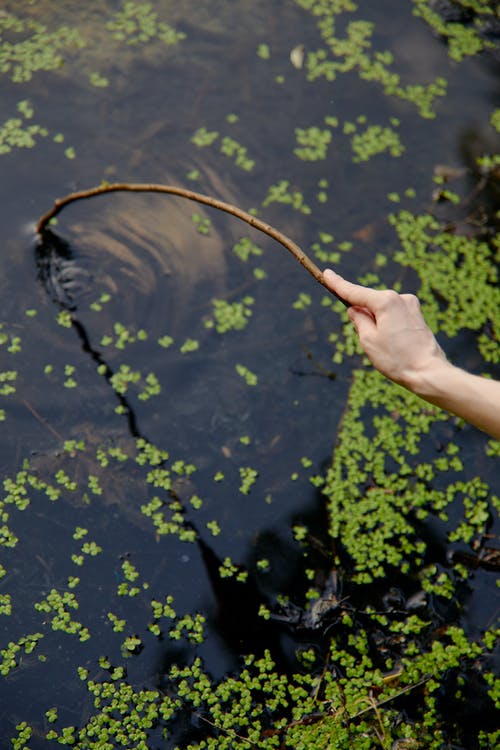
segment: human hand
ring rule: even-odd
[[[422,315],[417,297],[411,294],[399,294],[393,290],[376,290],[351,283],[329,269],[323,271],[323,278],[328,288],[345,300],[349,305],[347,312],[357,331],[362,348],[374,366],[384,375],[394,381],[417,393],[421,390],[421,381],[427,379],[436,369],[448,364],[443,352],[425,321]]]

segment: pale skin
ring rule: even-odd
[[[450,363],[424,320],[417,297],[411,294],[399,294],[392,290],[376,290],[351,283],[327,268],[323,273],[323,278],[327,286],[350,305],[347,312],[357,332],[362,347],[374,367],[387,377],[427,401],[462,418],[500,441],[500,382],[466,372]]]

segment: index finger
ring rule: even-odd
[[[352,306],[364,307],[373,310],[379,306],[380,296],[380,292],[376,290],[353,283],[348,281],[330,269],[326,269],[323,273],[323,278],[327,287],[335,294]]]

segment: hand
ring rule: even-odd
[[[392,290],[380,291],[354,284],[328,269],[324,271],[323,278],[327,286],[351,305],[346,311],[357,331],[362,348],[374,366],[383,374],[392,380],[416,392],[420,391],[419,382],[435,369],[447,363],[446,357],[426,323],[422,315],[418,298],[411,294],[399,294]]]

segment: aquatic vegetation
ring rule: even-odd
[[[242,237],[233,247],[233,251],[243,262],[247,262],[251,256],[260,256],[263,254],[263,250],[254,243],[247,237]]]
[[[257,55],[262,59],[266,60],[270,59],[271,55],[269,45],[265,43],[260,43],[257,49]]]
[[[326,3],[321,0],[314,2],[307,0],[295,0],[297,4],[319,17],[318,27],[326,47],[308,53],[306,57],[306,70],[310,82],[322,77],[333,82],[339,75],[353,71],[363,80],[380,84],[385,94],[399,98],[415,104],[420,115],[425,118],[435,118],[434,104],[435,99],[446,94],[446,80],[440,76],[434,82],[427,84],[403,84],[400,75],[393,69],[394,55],[388,50],[371,52],[374,24],[360,19],[348,21],[345,30],[345,37],[336,36],[336,21],[343,13],[355,13],[359,7],[354,3]]]
[[[388,151],[392,157],[399,157],[404,152],[404,147],[401,143],[397,131],[390,128],[373,125],[368,127],[362,132],[354,134],[352,140],[352,149],[355,155],[352,161],[357,162],[367,161],[374,155]]]
[[[402,266],[414,268],[422,282],[418,293],[425,306],[426,317],[433,330],[442,330],[449,336],[455,336],[460,329],[479,330],[488,322],[495,331],[500,327],[499,313],[500,293],[498,286],[498,272],[494,250],[488,242],[448,231],[430,214],[414,215],[404,209],[390,218],[399,238],[402,247],[394,257]],[[479,348],[487,360],[491,360],[498,348],[495,337],[483,333],[478,340]]]
[[[6,154],[16,149],[34,148],[37,144],[40,138],[46,138],[50,135],[47,128],[35,123],[27,123],[34,118],[34,110],[29,100],[23,100],[17,103],[18,116],[7,119],[0,127],[0,155]],[[57,143],[64,143],[64,136],[59,133],[53,137],[53,141]],[[65,149],[65,154],[67,158],[74,158],[74,150],[70,147]],[[26,314],[33,314],[33,313],[26,311]]]
[[[50,621],[52,630],[58,631],[59,630],[71,635],[78,635],[79,640],[83,642],[87,640],[91,637],[88,628],[84,627],[81,623],[72,619],[70,609],[76,610],[79,606],[74,593],[67,591],[61,594],[57,589],[52,589],[43,600],[34,604],[35,610],[52,616]]]
[[[465,25],[455,21],[447,21],[439,14],[439,5],[436,10],[430,5],[429,0],[413,0],[415,7],[413,11],[416,16],[421,18],[443,39],[447,42],[449,57],[459,63],[465,56],[473,56],[481,52],[486,48],[493,48],[495,44],[482,36],[478,25]],[[493,15],[494,11],[487,3],[478,3],[462,2],[458,4],[463,6],[466,11],[475,13],[478,17],[487,19]]]
[[[451,502],[463,496],[466,507],[471,501],[475,508],[484,495],[485,487],[475,479],[465,482],[461,479],[463,465],[450,444],[450,459],[425,462],[426,474],[422,474],[422,461],[419,457],[421,445],[434,422],[450,419],[447,415],[422,404],[416,397],[385,381],[378,373],[359,371],[356,375],[333,463],[327,475],[323,490],[328,499],[332,521],[331,535],[342,540],[342,546],[353,561],[355,580],[366,583],[387,574],[388,566],[398,566],[403,572],[418,571],[424,564],[426,544],[416,531],[413,518],[423,522],[431,511],[446,520],[446,509]],[[484,526],[491,511],[483,503],[483,514],[476,521]],[[363,415],[363,408],[373,412],[369,433],[365,427],[369,422]],[[428,481],[439,476],[446,485],[438,489]],[[475,533],[474,522],[463,521],[472,537]],[[394,467],[394,471],[388,469],[389,460]]]
[[[199,127],[193,135],[191,139],[194,144],[201,148],[204,147],[209,146],[217,140],[219,133],[216,131],[209,131],[204,127]]]
[[[255,161],[249,158],[247,154],[247,148],[242,145],[232,138],[228,136],[224,136],[222,139],[220,149],[222,153],[229,157],[234,159],[236,165],[245,171],[251,171],[255,165]]]
[[[163,348],[168,348],[174,343],[174,339],[170,336],[166,334],[167,335],[165,335],[158,339],[158,344]]]
[[[212,301],[213,309],[213,318],[209,318],[204,321],[207,328],[214,328],[217,332],[222,334],[232,330],[241,330],[246,327],[252,314],[252,306],[254,303],[254,298],[248,295],[240,300],[242,301],[230,303],[222,299],[215,299]]]
[[[496,131],[500,133],[500,108],[495,110],[494,111],[491,116],[490,121],[491,125],[493,126]]]
[[[109,86],[109,79],[94,71],[89,74],[89,81],[91,85],[100,88],[105,88]]]
[[[465,727],[472,691],[485,716],[499,700],[499,681],[490,670],[499,632],[483,623],[481,636],[470,637],[461,608],[476,578],[494,566],[495,532],[500,502],[494,476],[500,441],[487,440],[478,461],[459,422],[393,386],[367,366],[341,302],[292,287],[277,311],[272,261],[249,237],[227,241],[228,283],[194,306],[199,328],[180,330],[172,309],[155,321],[155,290],[137,313],[103,260],[104,292],[97,279],[91,301],[51,314],[44,298],[26,302],[0,329],[0,346],[8,359],[0,375],[1,414],[13,435],[19,414],[30,420],[30,439],[15,445],[16,465],[4,478],[0,504],[0,618],[7,623],[0,651],[0,674],[14,690],[25,679],[44,687],[33,704],[19,706],[7,739],[18,750],[36,741],[86,749],[176,747],[181,750],[406,748],[440,750],[445,746],[494,749],[499,735],[490,725]],[[433,212],[425,211],[420,164],[414,190],[399,179],[389,185],[370,158],[402,157],[404,170],[415,153],[395,115],[412,110],[393,98],[413,103],[423,117],[432,117],[448,86],[442,77],[419,83],[420,69],[411,72],[372,20],[372,6],[345,0],[299,0],[294,8],[321,49],[305,49],[304,64],[285,77],[279,58],[284,49],[253,40],[250,46],[263,96],[272,95],[286,111],[284,134],[267,121],[261,144],[249,135],[248,93],[253,94],[253,71],[244,71],[244,98],[226,102],[216,121],[205,108],[205,82],[194,92],[185,146],[197,154],[174,168],[212,189],[211,172],[250,173],[251,200],[290,223],[320,264],[338,266],[368,284],[403,288],[411,278],[433,329],[450,337],[467,336],[469,354],[489,373],[500,360],[498,273],[500,242],[494,219],[474,210],[494,183],[497,156],[493,147],[471,160],[481,180],[470,198],[445,175],[435,182]],[[334,378],[344,406],[329,466],[310,442],[301,443],[298,403],[316,391],[317,380],[291,380],[290,422],[259,434],[259,411],[266,411],[265,365],[252,348],[264,334],[264,355],[292,324],[298,348],[321,348],[320,362],[332,355],[335,372],[318,365],[312,374]],[[5,75],[27,82],[34,71],[67,60],[90,35],[46,37],[46,62],[42,64],[36,26],[7,14],[0,16],[0,55]],[[98,15],[103,37],[142,64],[151,52],[184,36],[163,22],[151,3],[123,2],[115,15]],[[480,0],[458,0],[453,5],[469,11],[475,23],[452,23],[429,15],[431,4],[415,0],[415,6],[446,42],[450,56],[464,68],[470,56],[490,49],[482,24],[490,12]],[[34,123],[32,100],[24,97],[5,141],[13,159],[27,158],[24,147],[45,148],[52,138]],[[112,72],[87,52],[81,56],[86,102],[115,102]],[[64,678],[86,713],[70,713],[45,687],[52,674],[54,648],[64,649]],[[189,562],[210,579],[214,600],[180,604],[188,593],[176,576]],[[237,628],[231,671],[215,677],[209,646],[235,620]],[[332,96],[306,126],[287,110],[287,99],[309,102],[315,81]],[[340,151],[350,160],[360,210],[342,202],[341,185],[330,163]],[[255,526],[247,558],[238,513],[269,512],[274,534]],[[216,359],[224,370],[196,385],[176,401],[175,383]],[[163,123],[134,136],[133,164],[140,170],[145,157],[135,140],[169,147]],[[251,602],[258,642],[250,648],[240,634],[239,606]],[[364,179],[371,169],[383,196],[374,218]],[[278,526],[280,500],[288,494],[300,509]],[[300,504],[309,484],[314,502],[329,513],[319,519]],[[214,241],[218,234],[200,212],[192,219],[198,231]],[[113,174],[122,157],[108,145],[105,174]],[[32,363],[33,342],[47,334],[47,353]],[[274,185],[262,184],[253,163],[268,164]],[[287,180],[272,152],[286,144]],[[59,133],[53,138],[73,160],[77,153]],[[268,329],[255,330],[262,308],[270,312]],[[352,112],[335,95],[347,83]],[[500,126],[497,109],[488,116],[493,137]],[[152,679],[148,659],[162,651]],[[29,588],[18,586],[25,567],[29,567]],[[50,555],[43,535],[44,523],[52,532]],[[298,448],[284,446],[289,425]],[[360,113],[356,78],[362,79],[363,109]],[[196,399],[211,402],[198,419]],[[283,567],[294,572],[280,591]],[[344,224],[338,218],[337,203],[349,216]],[[282,655],[279,641],[286,630],[287,652]],[[41,538],[29,537],[35,522]],[[286,371],[290,347],[279,367]],[[242,332],[224,339],[214,333]],[[218,123],[213,131],[197,122]]]
[[[35,72],[57,70],[64,64],[64,54],[85,47],[85,42],[77,27],[62,26],[54,31],[48,31],[46,26],[33,20],[24,20],[10,13],[6,12],[0,16],[0,74],[8,75],[14,83],[23,83],[29,81]]]
[[[25,118],[24,120],[20,117],[11,118],[5,121],[0,129],[0,154],[7,154],[15,148],[31,148],[35,146],[37,137],[47,137],[48,133],[47,129],[35,124],[26,125],[26,120],[33,118],[33,112],[28,102],[24,101],[18,103],[18,112]]]
[[[293,308],[297,310],[303,310],[310,306],[312,302],[311,295],[301,292],[298,298],[292,305]]]
[[[241,144],[231,136],[223,135],[220,141],[220,152],[225,155],[234,160],[235,165],[245,171],[251,171],[255,165],[255,161],[248,157],[247,148]],[[191,139],[194,144],[201,148],[210,146],[218,140],[219,136],[219,131],[208,131],[205,127],[201,127],[196,130]],[[229,122],[235,122],[234,118]]]
[[[296,189],[289,190],[291,183],[287,180],[282,180],[269,188],[266,196],[262,204],[265,207],[275,202],[289,205],[294,209],[306,215],[311,214],[311,208],[304,202],[304,198],[301,192]]]
[[[241,481],[240,490],[243,494],[249,494],[252,487],[256,481],[258,476],[258,471],[250,467],[240,467],[239,472]]]
[[[247,385],[252,386],[257,385],[258,381],[258,376],[254,373],[247,367],[239,363],[238,362],[235,366],[236,371],[245,381]]]
[[[202,216],[198,213],[194,213],[191,218],[198,232],[203,235],[209,235],[212,224],[211,220],[207,217]]]
[[[114,341],[112,336],[108,335],[104,335],[101,339],[101,346],[105,347],[113,345],[116,349],[123,350],[125,349],[127,345],[135,343],[137,341],[143,341],[147,340],[147,333],[144,329],[140,329],[135,333],[128,329],[126,326],[119,322],[115,322],[113,325],[113,330],[115,337]],[[96,310],[95,306],[93,309]]]
[[[187,338],[181,346],[179,350],[182,354],[194,352],[198,350],[200,345],[198,340],[191,338]]]
[[[129,45],[135,45],[147,43],[154,39],[158,39],[167,45],[174,45],[187,37],[184,33],[176,30],[168,24],[158,20],[158,14],[153,9],[152,3],[146,2],[135,2],[131,0],[126,0],[122,10],[118,11],[112,19],[107,22],[107,28],[111,31],[114,38],[120,41],[124,41]]]
[[[318,161],[326,158],[328,145],[331,141],[331,130],[322,130],[314,126],[307,128],[296,128],[295,133],[296,134],[297,146],[294,150],[295,155],[299,158],[306,161]]]

